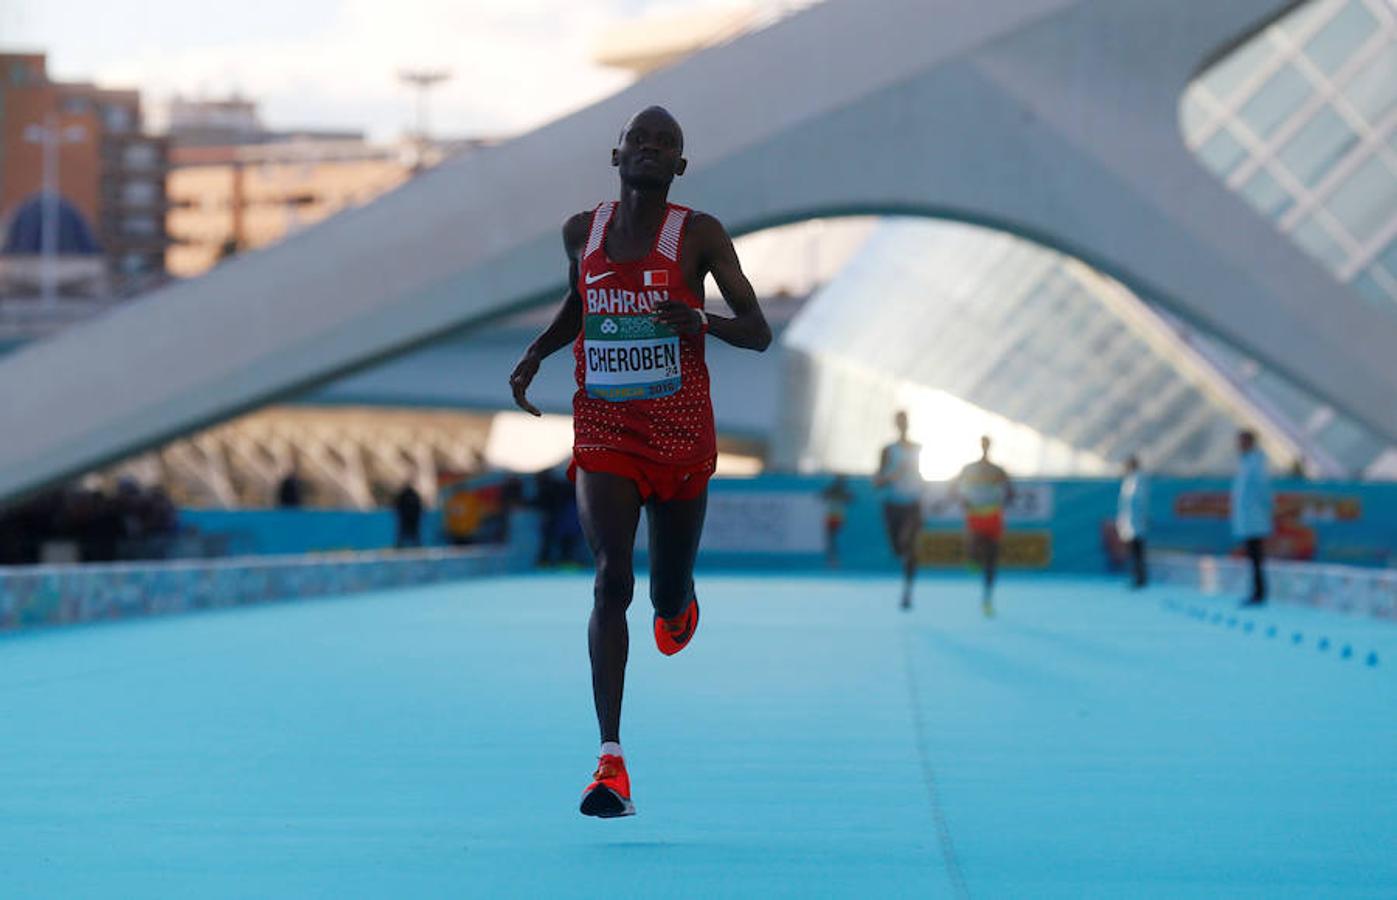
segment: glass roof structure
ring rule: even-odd
[[[1186,142],[1203,164],[1345,285],[1373,305],[1397,317],[1397,5],[1390,0],[1310,0],[1254,36],[1202,74],[1185,93],[1181,103],[1181,125]],[[1328,454],[1344,473],[1397,478],[1397,452],[1366,428],[1259,365],[1204,335],[1196,336],[1221,367],[1297,426],[1316,454]]]
[[[1088,474],[1113,470],[1128,454],[1139,453],[1151,469],[1187,474],[1231,471],[1237,427],[1255,427],[1274,465],[1288,469],[1299,463],[1313,476],[1397,477],[1397,452],[1363,427],[1227,345],[1148,305],[1118,283],[1072,259],[1014,237],[954,223],[887,218],[843,271],[812,298],[783,339],[792,352],[787,388],[798,397],[774,462],[802,469],[868,470],[890,435],[893,409],[909,408],[917,436],[919,408],[925,412],[924,443],[950,441],[967,460],[980,430],[996,436],[1001,459],[1022,474]],[[1229,52],[1194,81],[1181,100],[1181,129],[1200,161],[1353,291],[1397,317],[1397,6],[1388,0],[1311,0]],[[927,474],[943,467],[924,458]]]
[[[1397,316],[1397,6],[1389,0],[1311,0],[1246,42],[1195,81],[1182,98],[1181,121],[1186,143],[1213,172],[1345,284],[1349,284],[1365,299]]]
[[[801,371],[790,382],[809,381],[806,420],[789,423],[800,446],[784,448],[787,464],[804,469],[867,470],[889,437],[893,410],[908,408],[914,433],[929,447],[922,467],[929,478],[956,470],[933,457],[944,448],[963,464],[973,458],[980,433],[993,435],[1000,460],[1022,474],[1105,474],[1131,454],[1140,453],[1152,468],[1184,474],[1225,470],[1233,458],[1232,440],[1239,420],[1260,428],[1274,454],[1294,452],[1298,445],[1229,383],[1182,336],[1177,326],[1156,314],[1118,284],[1075,260],[1013,236],[961,224],[911,219],[888,219],[874,232],[858,256],[808,303],[783,337]],[[960,401],[962,409],[946,404],[943,394]]]

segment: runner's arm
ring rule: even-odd
[[[887,484],[889,480],[887,473],[891,447],[884,447],[881,451],[878,469],[872,479],[873,487],[880,488]]]
[[[772,341],[772,333],[761,310],[753,288],[743,272],[731,240],[721,223],[710,215],[695,212],[689,226],[694,245],[701,255],[700,275],[712,274],[726,303],[736,316],[730,317],[707,315],[709,334],[737,347],[764,351]],[[694,333],[703,327],[697,311],[677,304],[666,304],[657,317],[661,322],[684,333]]]
[[[536,374],[543,359],[575,340],[582,324],[582,303],[577,288],[579,276],[580,252],[589,227],[589,213],[580,213],[569,218],[563,227],[563,239],[569,262],[569,280],[567,293],[552,322],[528,347],[516,365],[509,379],[516,405],[535,416],[540,416],[541,412],[527,400],[526,391]]]

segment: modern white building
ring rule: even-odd
[[[883,436],[877,424],[896,404],[1003,433],[1027,465],[1053,471],[1097,471],[1133,451],[1183,472],[1214,468],[1235,424],[1252,423],[1280,464],[1301,458],[1317,474],[1389,473],[1397,434],[1397,118],[1393,6],[1381,0],[1248,0],[1171,4],[1140,0],[1024,0],[986,5],[957,0],[832,0],[659,70],[612,98],[509,143],[440,167],[376,202],[95,322],[0,360],[0,451],[0,496],[38,487],[277,399],[295,396],[456,330],[475,329],[559,296],[564,275],[556,229],[563,215],[615,193],[605,154],[626,116],[652,101],[667,104],[687,127],[691,171],[676,185],[675,199],[716,213],[738,234],[805,219],[856,214],[886,216],[846,268],[823,287],[789,326],[777,408],[765,437],[773,461],[787,466],[857,468]],[[468,362],[459,377],[484,386],[506,374]]]

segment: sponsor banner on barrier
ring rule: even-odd
[[[812,492],[796,491],[769,491],[733,492],[713,491],[709,495],[700,548],[702,553],[760,557],[781,554],[814,554],[822,551],[824,505],[820,497]],[[636,551],[641,554],[648,553],[649,535],[646,514],[643,510],[636,535]]]
[[[823,548],[824,502],[815,492],[779,491],[762,491],[746,493],[713,492],[709,497],[701,550],[710,553],[770,554],[820,553]]]
[[[1024,483],[1014,482],[1013,495],[1005,507],[1005,520],[1008,524],[1049,522],[1053,517],[1054,499],[1053,485],[1040,483]],[[928,483],[923,496],[922,508],[924,521],[931,523],[960,522],[964,517],[964,511],[952,496],[950,483]]]
[[[1370,508],[1359,494],[1330,490],[1278,490],[1275,495],[1272,529],[1267,548],[1268,555],[1278,559],[1345,563],[1382,564],[1391,553],[1390,539],[1383,536],[1383,510]],[[1164,545],[1187,549],[1200,549],[1230,537],[1230,531],[1209,535],[1206,530],[1211,524],[1226,530],[1230,507],[1230,496],[1226,490],[1185,490],[1174,496],[1164,515],[1156,520],[1158,535],[1164,538]]]
[[[1354,495],[1315,491],[1283,491],[1275,494],[1275,516],[1280,519],[1294,518],[1306,522],[1343,522],[1360,520],[1363,516],[1362,498]],[[1177,494],[1173,503],[1173,515],[1180,519],[1227,519],[1230,514],[1230,494],[1224,491],[1190,491]]]
[[[476,479],[443,492],[443,530],[451,541],[463,543],[488,543],[501,541],[508,532],[508,516],[511,500],[510,493],[511,487],[507,480],[497,479],[492,483],[481,483],[486,479]]]
[[[1052,537],[1048,531],[1013,531],[1005,533],[1000,544],[999,565],[1006,568],[1048,568],[1052,561]],[[920,532],[917,542],[917,557],[919,565],[934,566],[960,566],[968,564],[967,540],[963,531],[934,530]]]

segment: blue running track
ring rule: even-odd
[[[584,633],[591,585],[583,576],[498,578],[402,592],[8,636],[0,640],[0,898],[431,897],[1392,897],[1397,895],[1397,626],[1286,607],[1249,614],[1176,588],[1133,594],[1102,581],[1013,578],[1002,586],[998,619],[984,621],[970,579],[924,580],[912,614],[896,611],[896,581],[878,578],[703,577],[703,624],[691,648],[669,660],[654,651],[644,599],[632,608],[632,654],[623,732],[639,815],[630,820],[586,820],[575,811],[596,751]]]

